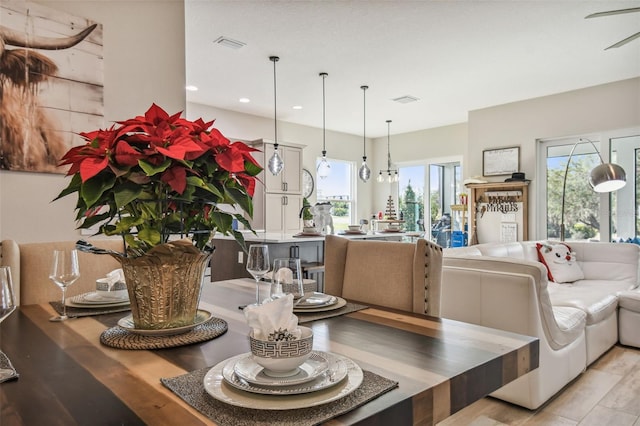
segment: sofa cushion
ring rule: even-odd
[[[618,298],[619,296],[619,304],[620,308],[623,308],[631,311],[640,313],[640,292],[636,291],[624,291],[619,293]]]
[[[587,315],[587,325],[594,324],[604,320],[616,311],[618,300],[616,294],[620,291],[628,289],[628,284],[613,281],[593,280],[581,280],[571,284],[565,284],[549,283],[548,288],[549,294],[551,301],[554,306],[568,306],[578,308],[584,311]]]
[[[571,250],[570,246],[564,243],[556,242],[542,242],[536,244],[539,259],[546,267],[548,271],[548,280],[558,283],[565,283],[572,282],[585,278],[582,270],[576,261],[575,254]]]
[[[558,326],[558,329],[550,329],[557,331],[554,333],[552,332],[550,337],[559,347],[563,347],[577,339],[584,331],[586,324],[586,314],[583,310],[571,307],[559,306],[553,306],[552,309],[554,318]]]

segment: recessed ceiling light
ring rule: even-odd
[[[408,103],[414,102],[419,100],[419,98],[413,96],[407,95],[392,99],[393,101],[405,104]]]
[[[239,102],[242,103],[249,103],[250,101],[250,99],[245,97],[243,97],[239,99]]]
[[[220,36],[218,39],[214,40],[214,43],[230,48],[231,48],[236,50],[241,48],[246,45],[246,43],[236,40],[224,36]]]
[[[291,108],[295,110],[300,110],[304,108],[300,105],[295,105]]]
[[[197,87],[193,85],[188,85],[184,88],[188,91],[198,91],[198,87]]]

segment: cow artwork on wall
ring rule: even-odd
[[[32,172],[65,173],[67,169],[57,167],[61,157],[73,146],[83,143],[78,133],[104,127],[103,99],[102,26],[92,21],[48,8],[39,4],[21,1],[1,1],[0,6],[0,169]]]

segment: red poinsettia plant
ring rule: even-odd
[[[251,228],[243,213],[252,218],[256,177],[262,169],[250,153],[255,150],[240,141],[232,143],[208,122],[199,119],[192,121],[182,118],[180,113],[170,115],[154,103],[144,115],[118,122],[110,128],[80,134],[87,144],[71,148],[61,159],[60,166],[71,165],[67,175],[72,177],[71,181],[56,199],[75,193],[79,194],[76,209],[80,229],[100,225],[97,234],[124,236],[129,255],[139,255],[160,244],[167,242],[172,235],[190,236],[198,249],[204,250],[216,232],[233,236],[244,247],[244,240],[241,233],[233,229],[233,218]],[[230,208],[220,209],[221,205],[233,206],[236,212],[229,212]]]

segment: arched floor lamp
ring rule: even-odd
[[[603,159],[593,141],[581,138],[573,146],[566,165],[564,175],[562,195],[561,214],[560,237],[561,242],[565,240],[565,222],[564,224],[566,185],[569,167],[571,159],[577,146],[582,143],[591,143],[600,159],[600,164],[591,170],[589,176],[589,181],[590,185],[594,191],[600,193],[613,192],[625,186],[626,182],[626,174],[623,168],[617,164],[609,163],[604,163]]]

